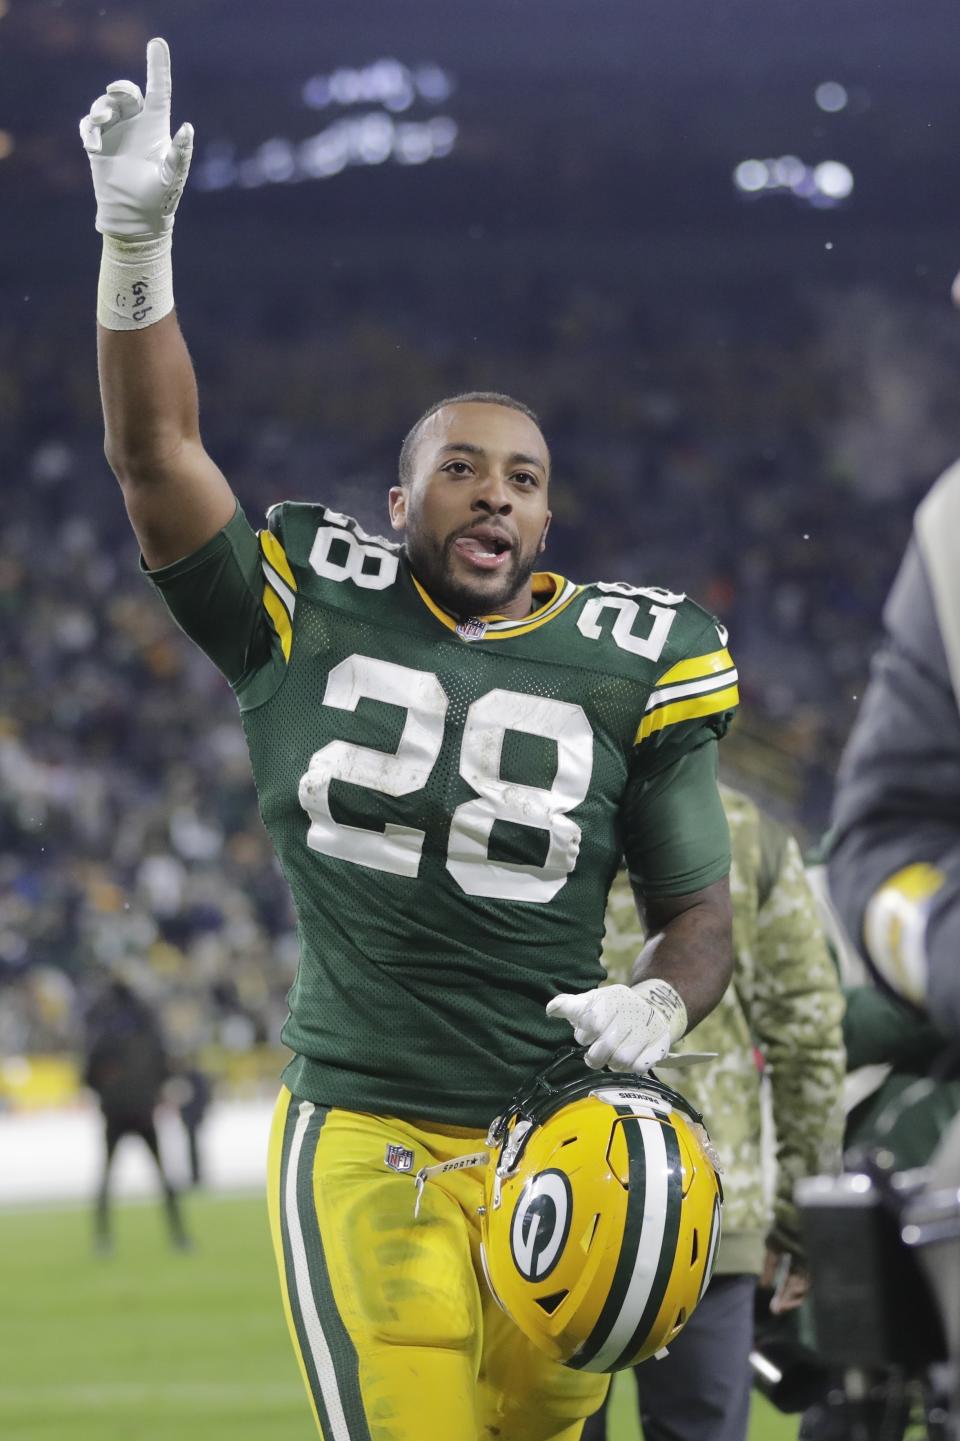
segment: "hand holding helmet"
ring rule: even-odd
[[[547,1015],[563,1017],[574,1026],[574,1037],[578,1044],[588,1047],[584,1058],[588,1066],[595,1069],[604,1067],[641,1073],[653,1067],[667,1055],[672,1044],[684,1034],[687,1024],[687,1012],[682,998],[669,983],[661,979],[647,979],[633,986],[618,984],[599,987],[578,995],[562,994],[553,998],[546,1007]]]
[[[722,1191],[712,1149],[699,1116],[682,1097],[652,1077],[584,1075],[577,1056],[577,1078],[562,1085],[548,1082],[549,1070],[495,1122],[487,1142],[495,1148],[488,1164],[481,1226],[483,1267],[495,1299],[540,1351],[576,1369],[603,1373],[630,1366],[666,1348],[690,1317],[709,1281],[719,1239]]]

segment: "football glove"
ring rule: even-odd
[[[584,1059],[588,1066],[641,1073],[656,1065],[666,1057],[672,1044],[683,1035],[687,1024],[687,1014],[683,1000],[672,986],[662,979],[649,979],[632,986],[618,984],[596,988],[580,994],[561,994],[553,998],[546,1007],[547,1015],[562,1017],[574,1027],[574,1040],[587,1048]]]
[[[111,83],[80,123],[80,134],[90,162],[97,204],[96,229],[103,234],[131,241],[163,236],[171,230],[189,170],[193,145],[193,127],[185,122],[172,139],[170,133],[171,71],[169,47],[163,38],[153,38],[147,45],[147,80],[145,97],[137,84],[125,79]]]

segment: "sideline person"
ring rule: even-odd
[[[676,1048],[716,1053],[714,1059],[668,1078],[703,1114],[723,1168],[724,1223],[712,1279],[692,1318],[662,1359],[650,1359],[634,1369],[644,1441],[745,1441],[749,1425],[756,1288],[775,1288],[771,1308],[779,1315],[798,1307],[808,1291],[808,1280],[793,1189],[799,1177],[840,1170],[843,1127],[842,1091],[845,1061],[842,1035],[843,997],[799,848],[787,830],[744,795],[724,785],[720,789],[731,832],[734,976],[718,1006]],[[610,893],[603,959],[610,979],[628,978],[643,941],[626,877],[621,875]],[[767,1075],[777,1163],[772,1215],[767,1201],[761,1085]],[[606,1415],[604,1411],[587,1421],[582,1441],[606,1441]]]
[[[179,1249],[188,1249],[190,1244],[182,1218],[178,1195],[162,1161],[154,1118],[169,1072],[167,1052],[157,1019],[150,1007],[123,980],[112,980],[89,1007],[86,1017],[86,1051],[83,1081],[98,1097],[104,1123],[104,1159],[95,1205],[95,1246],[100,1254],[108,1254],[113,1246],[110,1188],[111,1171],[118,1143],[128,1136],[139,1136],[150,1152],[160,1180],[171,1241]]]

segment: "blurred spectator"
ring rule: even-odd
[[[181,1216],[178,1198],[161,1160],[154,1116],[169,1071],[166,1049],[157,1021],[149,1007],[121,980],[113,980],[90,1007],[87,1016],[87,1044],[84,1082],[97,1094],[104,1120],[105,1154],[101,1180],[95,1204],[95,1241],[98,1252],[106,1255],[112,1248],[109,1182],[114,1155],[119,1142],[126,1136],[139,1136],[147,1146],[158,1171],[172,1244],[180,1249],[188,1249],[189,1242]]]
[[[202,1186],[204,1179],[204,1170],[200,1145],[200,1130],[212,1097],[212,1087],[209,1075],[196,1064],[180,1065],[165,1089],[165,1098],[177,1108],[187,1136],[190,1182],[193,1187]]]

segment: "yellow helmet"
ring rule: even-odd
[[[486,1175],[481,1250],[487,1281],[498,1304],[543,1353],[576,1369],[609,1373],[644,1360],[669,1345],[690,1317],[710,1279],[720,1233],[722,1194],[717,1161],[700,1116],[684,1098],[651,1075],[585,1071],[580,1047],[566,1049],[492,1124],[487,1143],[493,1148]],[[577,1077],[560,1085],[548,1077],[576,1058]]]

